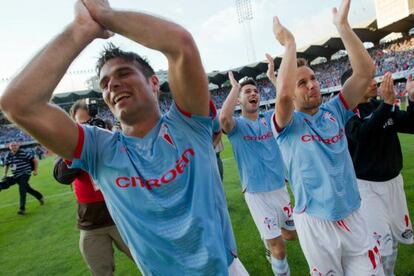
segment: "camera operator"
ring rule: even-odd
[[[102,194],[97,188],[88,173],[79,169],[70,169],[67,165],[69,162],[59,157],[56,161],[53,174],[55,179],[60,183],[65,184],[74,184],[74,190],[78,203],[78,214],[77,218],[80,231],[80,240],[79,242],[80,250],[85,260],[92,275],[112,275],[115,270],[114,253],[112,245],[114,242],[116,247],[128,256],[132,261],[132,258],[129,250],[123,241],[109,213]],[[97,113],[97,108],[96,103],[92,103],[84,100],[79,100],[73,104],[70,110],[71,117],[79,124],[88,124],[103,128],[106,126],[104,121],[95,117]]]
[[[98,107],[97,103],[95,99],[86,98],[85,100],[78,100],[78,101],[74,103],[70,110],[70,114],[78,123],[83,124],[85,123],[90,125],[108,129],[108,128],[105,122],[101,119],[96,117],[98,113]],[[75,111],[79,111],[79,115],[78,116],[80,120],[79,122],[76,117],[74,117],[77,112]]]

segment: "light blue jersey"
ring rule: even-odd
[[[273,129],[279,145],[288,170],[289,178],[295,199],[295,213],[305,212],[311,215],[330,221],[335,221],[343,219],[360,207],[360,198],[352,161],[349,152],[344,128],[346,123],[354,114],[346,108],[345,99],[340,95],[321,105],[319,111],[313,116],[301,112],[295,111],[291,121],[279,134],[275,125],[275,120],[272,121]]]
[[[157,125],[143,138],[127,136],[119,132],[113,133],[94,127],[84,126],[80,127],[81,132],[77,155],[73,165],[89,172],[102,191],[109,210],[124,240],[130,249],[135,261],[145,275],[228,275],[228,267],[233,260],[236,248],[224,194],[216,163],[216,158],[212,145],[212,119],[207,117],[183,115],[173,103],[169,112],[162,116]]]
[[[235,118],[235,127],[228,133],[228,137],[232,145],[234,154],[238,167],[239,174],[243,190],[250,193],[263,192],[270,192],[284,187],[285,183],[285,169],[279,148],[273,136],[270,122],[273,111],[270,111],[260,114],[257,120],[253,121],[242,116]]]

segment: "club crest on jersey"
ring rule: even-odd
[[[329,120],[335,123],[336,123],[336,120],[333,115],[329,112],[325,112],[323,116],[324,119]]]
[[[162,124],[161,127],[158,137],[159,137],[163,138],[166,142],[175,148],[175,145],[171,135],[169,134],[169,130],[167,125],[166,124]]]
[[[261,118],[261,120],[260,120],[263,125],[267,128],[268,126],[267,122],[265,118]]]

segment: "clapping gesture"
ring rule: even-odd
[[[270,54],[266,53],[266,58],[268,62],[268,68],[266,74],[269,79],[276,88],[277,76],[276,74],[275,76],[275,69],[274,60],[272,56]]]

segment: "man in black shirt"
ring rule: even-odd
[[[10,167],[13,174],[13,179],[8,178],[11,182],[19,184],[20,203],[20,207],[17,213],[21,215],[25,215],[26,193],[28,193],[35,197],[40,203],[42,205],[44,204],[44,200],[43,195],[39,192],[30,187],[29,182],[28,182],[32,173],[32,165],[33,167],[33,175],[37,176],[38,161],[34,157],[32,153],[24,151],[20,149],[20,145],[16,142],[12,142],[9,146],[10,152],[6,155],[5,160],[5,164],[4,177],[7,177],[8,172]]]
[[[413,243],[412,226],[409,217],[403,185],[403,180],[400,173],[402,169],[402,153],[398,133],[414,133],[414,83],[410,74],[407,80],[406,89],[408,93],[409,103],[406,111],[401,111],[395,104],[396,97],[391,73],[386,73],[384,77],[379,90],[383,100],[377,100],[377,85],[375,79],[367,89],[364,98],[355,111],[356,115],[348,121],[346,128],[349,150],[352,157],[361,197],[361,212],[365,217],[369,228],[374,238],[380,243],[380,251],[383,258],[384,271],[386,275],[394,275],[394,270],[397,254],[398,242],[409,244]],[[341,80],[342,84],[352,75],[352,70],[348,70],[343,75]]]

